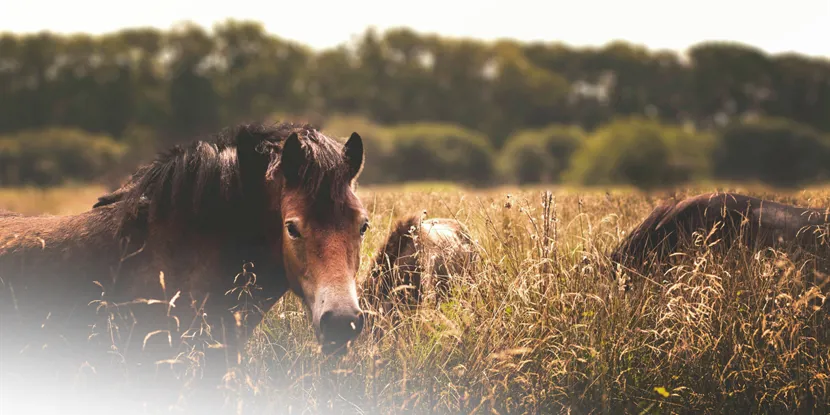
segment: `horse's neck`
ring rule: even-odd
[[[160,222],[149,224],[143,255],[150,261],[142,261],[140,265],[149,285],[157,287],[159,273],[163,272],[168,286],[186,291],[201,292],[210,292],[221,295],[239,284],[243,284],[256,274],[256,285],[260,288],[254,293],[269,296],[280,296],[287,290],[288,286],[283,263],[278,253],[274,253],[264,239],[226,232],[200,230],[177,227],[175,223]]]

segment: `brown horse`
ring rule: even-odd
[[[190,356],[199,361],[206,377],[216,380],[239,361],[238,349],[274,303],[289,290],[303,299],[324,354],[340,352],[362,331],[364,317],[358,304],[356,280],[361,244],[369,223],[363,206],[353,189],[364,164],[362,138],[354,132],[344,145],[308,126],[285,123],[276,125],[241,125],[226,130],[207,141],[197,141],[186,147],[176,147],[139,169],[125,186],[101,198],[90,211],[71,216],[24,216],[0,212],[0,335],[2,351],[19,360],[28,351],[51,349],[65,357],[90,347],[87,338],[114,344],[119,336],[129,340],[114,353],[122,358],[141,351],[158,351],[152,361]],[[110,321],[114,314],[133,318],[134,327],[89,326],[104,309]],[[211,345],[201,356],[171,341],[177,339],[189,346],[199,336]],[[51,329],[55,337],[42,337]],[[7,364],[1,370],[15,372]]]
[[[813,250],[825,245],[824,239],[830,219],[830,210],[798,207],[733,193],[708,193],[686,198],[680,201],[670,201],[657,206],[648,217],[625,237],[610,256],[615,268],[613,274],[617,277],[616,265],[638,272],[645,272],[654,266],[661,267],[671,254],[682,250],[693,242],[695,231],[709,242],[719,241],[719,249],[728,249],[738,244],[752,249],[789,247],[793,246]]]
[[[476,251],[468,230],[464,224],[454,219],[442,218],[422,219],[420,215],[412,215],[400,219],[395,223],[376,256],[368,282],[373,286],[378,300],[395,301],[400,304],[413,305],[420,304],[424,295],[433,292],[439,302],[446,298],[451,278],[463,276],[476,258]]]

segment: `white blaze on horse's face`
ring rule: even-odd
[[[324,352],[345,351],[344,346],[358,336],[363,329],[364,317],[358,303],[356,274],[360,265],[360,249],[364,235],[368,227],[366,212],[352,189],[352,183],[362,167],[362,144],[359,137],[354,133],[343,149],[342,168],[349,173],[341,183],[325,183],[318,194],[310,195],[303,187],[303,178],[298,176],[295,172],[305,171],[297,161],[314,164],[314,160],[306,161],[295,134],[287,140],[282,154],[283,160],[292,160],[281,165],[285,181],[280,209],[283,222],[280,248],[288,280],[293,291],[302,298],[310,311],[314,327]]]

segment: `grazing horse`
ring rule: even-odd
[[[448,293],[450,278],[464,275],[470,264],[477,258],[474,244],[465,225],[457,220],[445,218],[435,218],[422,220],[420,215],[412,215],[397,220],[375,258],[369,281],[374,288],[376,299],[410,305],[420,304],[424,295],[434,291],[439,302],[443,300]]]
[[[689,197],[680,201],[670,201],[657,206],[647,218],[627,235],[609,257],[613,264],[640,272],[644,272],[654,266],[662,266],[670,255],[681,250],[693,241],[693,233],[698,232],[710,242],[719,241],[721,249],[728,249],[737,243],[753,249],[785,247],[794,245],[811,251],[825,244],[824,239],[830,219],[830,210],[798,207],[733,193],[708,193]],[[616,267],[613,274],[617,277]]]
[[[216,382],[239,362],[239,348],[277,300],[290,290],[304,301],[324,355],[340,354],[361,331],[365,320],[358,303],[356,279],[363,237],[369,225],[367,214],[353,187],[363,167],[363,142],[356,132],[343,144],[306,125],[283,123],[275,125],[248,124],[226,129],[210,139],[171,149],[137,170],[123,187],[101,197],[91,210],[71,216],[25,216],[0,212],[0,330],[1,350],[19,358],[25,350],[44,350],[44,343],[25,342],[53,329],[47,348],[69,355],[87,348],[92,339],[116,344],[117,337],[126,339],[127,346],[113,353],[121,358],[143,350],[151,354],[153,363],[162,360],[173,365],[185,354],[200,362],[203,377]],[[90,322],[103,311],[132,319],[133,326],[116,326]],[[192,341],[198,337],[210,345],[202,355],[177,346],[172,340]]]

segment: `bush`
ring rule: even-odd
[[[707,177],[710,171],[710,158],[714,143],[713,137],[638,117],[613,121],[597,130],[574,154],[570,168],[566,174],[567,180],[587,185],[629,184],[645,189],[672,185]]]
[[[390,129],[394,145],[393,163],[394,168],[387,172],[391,179],[402,181],[416,181],[429,180],[454,181],[472,184],[486,184],[492,179],[494,167],[494,151],[484,135],[454,125],[429,123],[399,125]]]
[[[585,139],[585,134],[581,127],[553,125],[542,129],[520,131],[509,138],[500,156],[500,168],[509,179],[520,184],[559,181],[563,172],[568,168],[570,159],[573,153]]]
[[[384,184],[408,181],[454,181],[475,184],[485,184],[492,178],[494,166],[494,152],[487,139],[481,134],[451,124],[424,123],[405,124],[388,127],[377,124],[366,118],[358,115],[333,115],[321,122],[323,132],[332,137],[336,137],[343,141],[353,132],[359,133],[364,141],[365,160],[364,168],[359,181],[363,184]]]
[[[126,150],[125,146],[116,142],[108,136],[91,134],[77,129],[51,129],[23,131],[13,135],[0,136],[0,184],[7,186],[32,185],[42,186],[57,185],[73,179],[84,181],[94,179],[117,165]]]
[[[770,185],[783,186],[795,186],[827,178],[828,168],[827,164],[830,159],[830,138],[809,127],[790,120],[773,118],[753,121],[746,121],[728,126],[721,131],[719,146],[715,154],[715,173],[718,178],[730,180],[758,180]]]

